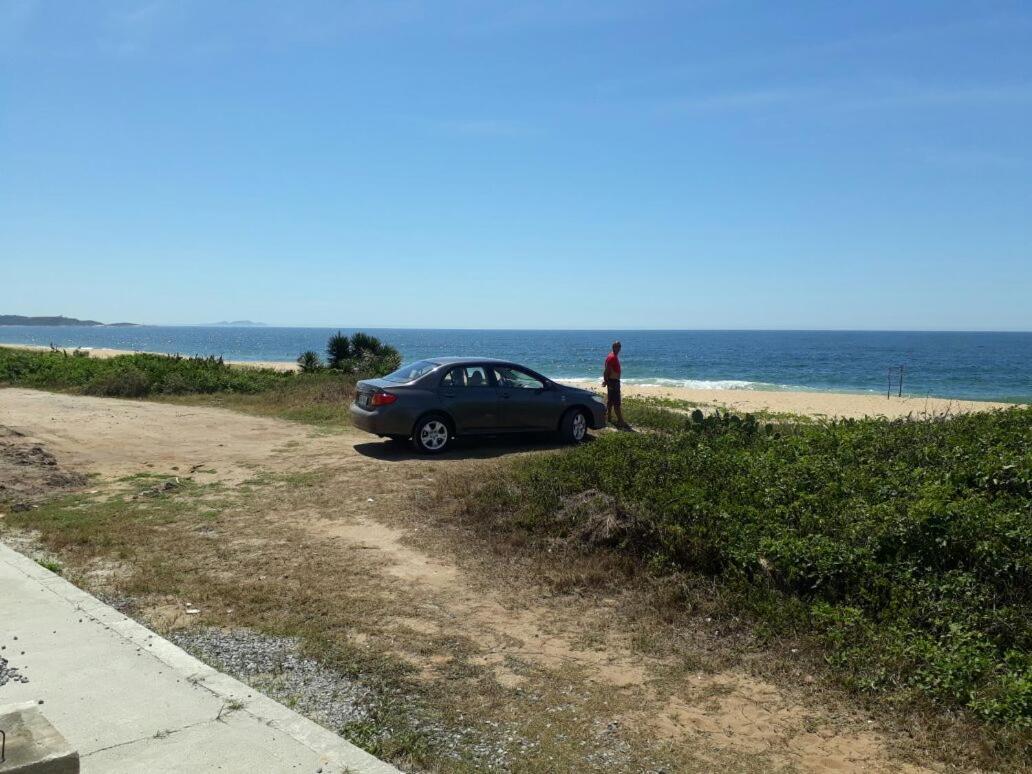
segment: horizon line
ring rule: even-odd
[[[333,324],[329,325],[279,324],[227,325],[203,323],[102,323],[98,325],[0,325],[0,332],[5,328],[53,328],[68,329],[108,327],[227,328],[249,329],[253,328],[331,330],[440,331],[554,332],[679,333],[728,333],[732,332],[751,333],[1021,333],[1025,334],[1032,333],[1032,329],[960,328],[829,328],[810,327],[762,328],[747,327],[715,328],[610,327],[606,328],[584,327],[539,327],[529,328],[507,327],[448,327]]]

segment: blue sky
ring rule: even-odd
[[[1026,2],[649,2],[645,0],[380,0],[300,2],[172,0],[0,1],[0,313],[50,314],[161,323],[247,318],[288,325],[567,328],[781,328],[1032,329],[1032,7]]]

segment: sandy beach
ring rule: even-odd
[[[298,366],[294,362],[286,361],[243,361],[227,360],[226,363],[237,367],[265,368],[284,372],[297,370]],[[78,349],[89,352],[91,357],[102,358],[109,358],[124,355],[145,353],[149,354],[170,355],[176,353],[156,352],[103,348],[79,347]],[[34,345],[0,343],[0,347],[37,351],[49,351],[51,347]],[[77,347],[62,347],[61,350],[72,351]],[[178,353],[186,356],[186,353]]]
[[[964,400],[905,395],[901,398],[894,396],[887,399],[885,395],[805,391],[767,391],[736,389],[695,389],[672,387],[625,385],[622,390],[623,396],[665,398],[686,401],[704,406],[718,407],[739,412],[759,412],[763,411],[832,418],[860,418],[866,416],[884,416],[890,418],[929,416],[991,410],[1012,405],[998,402]],[[602,388],[596,380],[563,381],[567,383],[601,392]]]
[[[930,416],[992,410],[1013,404],[907,395],[888,398],[883,394],[866,394],[806,391],[769,391],[734,389],[694,389],[675,387],[624,384],[623,391],[624,396],[666,398],[742,412],[773,412],[832,418],[860,418],[866,416],[884,416],[889,418]],[[287,361],[227,361],[235,367],[266,368],[282,371],[297,371],[297,364]],[[89,351],[91,357],[107,358],[134,353],[129,350],[98,348],[81,348]],[[601,392],[602,388],[597,380],[564,380],[558,381]],[[16,344],[0,344],[9,348],[45,351],[50,347]]]

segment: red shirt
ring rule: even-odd
[[[615,378],[620,378],[621,374],[621,365],[618,356],[614,353],[610,351],[605,360],[605,369]]]

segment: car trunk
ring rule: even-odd
[[[388,390],[399,385],[383,379],[369,379],[367,380],[361,380],[356,383],[355,404],[362,408],[369,408],[372,395],[379,390]]]

